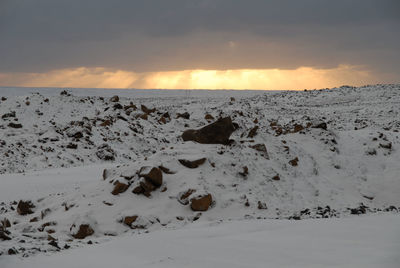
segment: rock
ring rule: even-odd
[[[102,175],[103,180],[106,180],[109,174],[108,175],[109,171],[106,169],[104,169]]]
[[[157,167],[154,167],[150,169],[150,167],[142,167],[139,173],[139,176],[143,177],[157,188],[161,186],[163,181],[162,174],[161,170]]]
[[[257,205],[258,209],[267,209],[267,206],[265,202],[258,201],[258,207]]]
[[[150,114],[156,111],[156,110],[155,108],[151,109],[147,108],[145,105],[141,105],[141,110],[146,114]]]
[[[251,148],[261,153],[261,154],[264,158],[269,159],[269,155],[267,151],[267,149],[265,145],[266,144],[256,144],[249,147]]]
[[[115,153],[113,149],[107,144],[101,144],[97,149],[96,155],[99,159],[107,161],[111,161],[115,160]]]
[[[204,118],[205,119],[208,121],[210,121],[214,120],[214,117],[210,114],[206,114]]]
[[[177,119],[180,118],[186,119],[190,119],[190,114],[187,112],[183,112],[185,113],[177,113]]]
[[[194,189],[188,189],[188,190],[184,192],[179,194],[178,198],[178,202],[179,202],[184,205],[190,204],[189,203],[189,199],[188,201],[189,196],[195,192],[197,191]]]
[[[189,160],[179,159],[178,161],[184,166],[188,168],[192,168],[192,169],[196,168],[205,163],[206,159],[207,158],[202,158],[200,159],[191,161]]]
[[[74,143],[70,143],[66,145],[66,148],[71,149],[77,149],[78,145]]]
[[[279,174],[278,174],[274,176],[273,175],[272,180],[277,180],[275,181],[280,180],[280,178]]]
[[[142,114],[138,117],[144,120],[148,120],[148,114],[144,113],[145,114]]]
[[[392,143],[390,142],[382,142],[380,144],[379,142],[379,146],[382,148],[387,149],[389,150],[392,149]]]
[[[22,128],[22,124],[18,123],[16,123],[10,122],[8,125],[8,127],[15,128]]]
[[[2,230],[0,230],[0,239],[4,241],[9,240],[11,240],[11,238]]]
[[[124,217],[123,223],[128,226],[131,227],[132,223],[136,221],[138,217],[139,216],[136,215],[132,216],[128,216]]]
[[[146,180],[142,181],[140,181],[140,186],[142,187],[143,191],[142,193],[146,196],[148,197],[152,194],[150,193],[156,189],[156,186],[155,186],[150,182]]]
[[[260,127],[256,126],[255,127],[251,129],[247,137],[248,138],[254,138],[252,137],[256,136],[258,128]]]
[[[99,125],[101,126],[105,127],[103,126],[108,126],[112,125],[112,121],[108,119],[106,120],[105,120]]]
[[[245,166],[244,165],[243,170],[242,172],[239,172],[239,176],[240,175],[244,177],[247,177],[248,173],[249,175],[248,168],[249,167]]]
[[[190,129],[183,132],[182,137],[183,141],[194,141],[203,144],[222,144],[226,145],[229,144],[229,138],[232,133],[235,129],[233,125],[230,117],[225,117],[227,118],[222,118],[217,120],[217,121],[202,128],[197,130]]]
[[[117,103],[113,105],[113,109],[115,110],[119,109],[123,109],[123,106],[119,103]]]
[[[159,169],[166,174],[174,174],[176,173],[170,170],[170,169],[165,167],[161,165],[162,166],[158,166]]]
[[[7,228],[11,227],[11,225],[10,221],[6,218],[5,218],[0,222],[3,230],[5,230]]]
[[[212,198],[211,194],[209,194],[202,196],[193,198],[189,201],[191,201],[191,209],[194,211],[207,211],[209,208],[212,202]]]
[[[145,193],[144,192],[144,190],[140,185],[136,187],[132,190],[132,193],[137,194]]]
[[[289,161],[289,164],[293,166],[298,166],[298,161],[299,161],[298,157],[295,158]]]
[[[13,248],[9,248],[8,251],[8,255],[14,255],[18,253],[18,251],[17,250]]]
[[[26,215],[34,213],[31,209],[35,207],[31,201],[26,201],[20,200],[17,207],[17,213],[20,215]]]
[[[94,231],[89,224],[81,224],[77,233],[72,235],[74,238],[79,239],[83,239],[87,237],[88,236],[92,236],[90,235],[94,234]]]
[[[11,111],[11,112],[4,114],[3,114],[1,118],[4,119],[12,117],[15,118],[16,116],[16,112],[15,111]]]
[[[119,102],[119,96],[115,95],[110,98],[110,102]]]
[[[57,248],[58,249],[62,249],[57,245],[59,244],[55,241],[54,237],[53,240],[52,238],[48,244],[52,246]]]
[[[304,128],[302,125],[296,124],[295,123],[293,131],[292,132],[292,133],[296,133],[301,131],[305,129]]]
[[[126,191],[129,187],[130,186],[124,183],[120,183],[122,182],[117,181],[112,192],[113,195],[117,195]]]
[[[319,122],[312,124],[312,128],[319,128],[325,130],[327,130],[327,123],[323,122]]]

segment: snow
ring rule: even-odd
[[[109,266],[116,263],[136,267],[302,267],[394,267],[399,250],[400,172],[400,85],[375,85],[356,88],[349,87],[301,92],[113,90],[89,90],[73,89],[62,95],[62,89],[0,88],[0,163],[0,220],[7,218],[12,224],[7,229],[12,240],[0,242],[0,267],[50,267],[66,265],[74,267]],[[232,145],[185,143],[180,137],[183,131],[207,126],[206,113],[216,118],[228,116],[240,127],[231,134]],[[141,182],[140,174],[160,165],[172,172],[162,172],[163,184],[148,197],[131,192]],[[190,189],[195,190],[188,199],[211,193],[213,201],[210,208],[203,212],[192,211],[188,204],[178,199]],[[15,212],[18,200],[31,200],[35,206],[33,214],[22,216]],[[80,224],[89,224],[95,233],[82,240],[72,238]],[[195,160],[205,158],[205,163],[194,169],[183,166],[178,159]],[[128,185],[128,191],[116,195],[112,194],[116,180]],[[124,217],[138,216],[134,230],[123,224]],[[143,119],[141,105],[157,110]],[[60,251],[48,241],[50,235],[62,249],[66,246],[72,249]],[[259,126],[254,138],[247,137],[253,126]],[[6,256],[9,248],[18,250],[17,256]],[[178,118],[178,113],[190,113],[190,119]],[[22,128],[13,128],[8,125],[13,122],[22,124]],[[109,101],[114,94],[119,94],[119,102]],[[267,152],[256,151],[257,146],[265,146]],[[159,120],[167,114],[165,123]],[[298,165],[290,164],[298,158]]]
[[[61,268],[77,267],[84,268],[95,267],[99,268],[104,267],[218,267],[222,268],[247,267],[328,267],[397,268],[400,261],[400,215],[375,215],[373,216],[361,216],[343,219],[327,219],[295,221],[279,220],[256,220],[227,222],[219,224],[215,223],[211,224],[205,223],[192,225],[186,228],[175,230],[159,231],[138,235],[126,235],[98,245],[92,245],[55,254],[41,254],[30,258],[0,257],[1,268],[32,268],[55,267]]]

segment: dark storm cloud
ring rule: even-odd
[[[98,66],[141,71],[173,70],[198,68],[215,69],[256,68],[295,68],[301,66],[331,67],[340,64],[366,65],[382,72],[392,71],[400,72],[400,34],[400,0],[294,0],[256,1],[200,0],[196,1],[182,0],[134,1],[112,0],[71,0],[67,1],[49,0],[0,0],[0,72],[13,72],[17,71],[34,72],[81,66]]]

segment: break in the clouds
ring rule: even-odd
[[[400,75],[400,1],[396,0],[259,0],[244,1],[226,0],[145,0],[141,1],[127,0],[35,0],[0,0],[0,73],[40,73],[80,67],[91,68],[103,68],[137,73],[202,69],[209,70],[255,69],[297,69],[303,67],[319,69],[332,69],[341,65],[356,66],[373,73],[374,78],[381,78],[382,82],[394,82]]]

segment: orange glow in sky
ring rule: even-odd
[[[375,83],[379,81],[368,71],[356,66],[341,65],[331,69],[317,69],[309,67],[302,67],[291,70],[269,69],[248,69],[226,70],[192,70],[138,73],[121,70],[113,70],[102,68],[88,68],[84,67],[69,69],[56,70],[44,73],[0,73],[0,86],[46,87],[104,88],[129,88],[152,89],[244,89],[271,90],[282,89],[295,90],[334,87],[346,84],[354,86]]]

